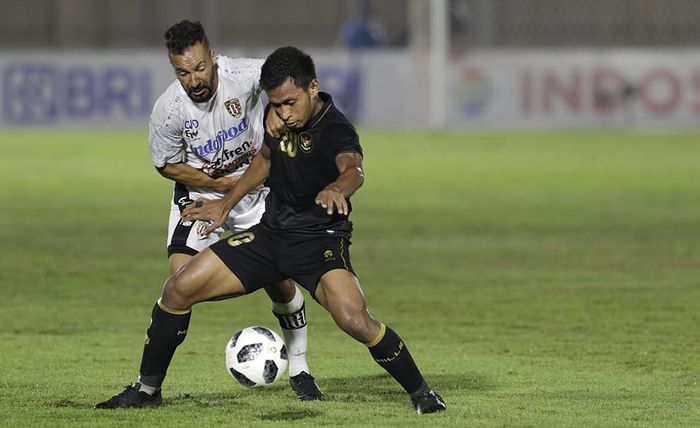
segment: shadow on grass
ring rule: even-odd
[[[329,401],[357,402],[399,401],[404,399],[404,391],[389,375],[384,374],[317,379],[319,383],[324,390]],[[426,380],[432,388],[441,394],[446,396],[458,391],[483,391],[493,389],[493,385],[484,378],[473,375],[425,375]]]
[[[169,397],[164,397],[163,405],[169,407],[173,406],[178,407],[190,406],[201,407],[220,407],[229,406],[233,403],[240,403],[241,393],[233,392],[212,392],[210,393],[198,393],[194,394],[184,393]]]
[[[318,378],[318,382],[326,394],[326,402],[334,403],[357,403],[402,402],[406,399],[402,388],[387,374],[361,376]],[[269,388],[259,389],[246,389],[238,388],[234,391],[216,391],[201,393],[183,393],[164,397],[164,407],[189,407],[206,408],[229,407],[233,404],[245,406],[261,396],[274,397],[279,400],[289,400],[288,404],[297,403],[286,382],[282,382]],[[457,395],[459,391],[483,391],[493,389],[493,385],[485,379],[475,375],[427,375],[426,379],[432,388],[447,398],[453,394]],[[262,418],[266,420],[295,420],[319,416],[323,413],[317,410],[304,408],[294,409],[288,407],[277,412],[265,414]],[[105,397],[96,397],[95,403],[81,402],[68,399],[60,399],[46,403],[48,407],[61,408],[92,408],[97,401]]]
[[[270,421],[289,421],[298,420],[317,417],[323,415],[323,412],[317,410],[307,409],[293,409],[295,410],[270,411],[265,414],[259,416],[259,420]]]

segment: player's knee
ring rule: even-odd
[[[189,309],[195,302],[193,298],[193,294],[188,286],[179,275],[175,274],[169,277],[164,286],[161,298],[162,303],[173,309],[184,310]]]
[[[355,339],[361,342],[366,343],[373,340],[372,333],[372,326],[371,319],[365,310],[361,312],[346,312],[334,318],[335,320],[342,330]]]

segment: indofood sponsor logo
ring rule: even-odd
[[[475,115],[483,112],[491,101],[494,91],[492,82],[478,69],[469,68],[462,71],[457,77],[455,84],[454,92],[456,101],[462,112],[468,115]]]
[[[249,120],[246,115],[241,122],[237,126],[233,126],[225,130],[220,130],[216,132],[216,137],[213,139],[208,139],[206,143],[198,146],[191,146],[192,150],[198,155],[203,157],[213,152],[220,150],[223,146],[224,142],[234,139],[245,133],[249,126]]]

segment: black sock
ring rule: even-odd
[[[152,387],[160,387],[166,374],[169,365],[176,349],[185,339],[192,311],[175,311],[163,306],[159,302],[154,305],[151,318],[151,323],[148,329],[140,367],[140,382]]]
[[[372,356],[378,364],[388,372],[392,377],[398,381],[401,385],[409,394],[417,391],[424,384],[424,380],[413,359],[410,353],[399,336],[390,328],[382,324],[380,332],[377,339],[367,345]]]

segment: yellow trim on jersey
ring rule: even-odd
[[[308,129],[314,128],[323,118],[326,115],[333,105],[333,104],[332,100],[330,103],[329,101],[325,107],[325,109],[318,118]]]
[[[340,246],[339,248],[340,252],[340,256],[343,262],[345,270],[350,271],[350,270],[348,267],[347,262],[344,256],[344,248],[343,244],[344,242],[343,238],[340,238]]]
[[[161,301],[160,297],[157,302],[158,306],[164,311],[171,314],[178,315],[185,315],[191,312],[191,308],[186,310],[179,310],[170,308],[161,302]]]
[[[370,348],[375,346],[382,340],[385,335],[386,331],[386,326],[382,323],[380,323],[380,330],[376,338],[370,342],[365,345]]]

